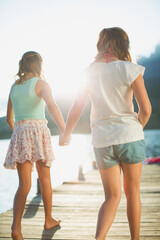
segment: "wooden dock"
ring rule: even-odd
[[[99,174],[97,170],[93,170],[85,174],[86,181],[76,181],[64,183],[63,185],[59,186],[53,190],[53,216],[62,219],[61,227],[55,229],[47,230],[43,230],[44,218],[43,204],[40,195],[38,195],[30,201],[28,201],[25,210],[22,223],[22,230],[25,240],[46,240],[50,239],[61,240],[93,240],[94,238],[97,216],[98,210],[103,199],[103,191]],[[142,205],[141,228],[141,235],[140,240],[156,240],[160,239],[160,165],[143,165],[143,169],[141,183],[141,199]],[[106,239],[113,240],[128,240],[130,239],[125,207],[126,203],[125,197],[123,193],[116,217]],[[12,210],[9,210],[0,215],[0,239],[7,240],[11,239],[10,236],[10,228],[12,220]]]

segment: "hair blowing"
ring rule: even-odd
[[[111,49],[111,53],[119,59],[125,61],[132,61],[131,58],[129,51],[129,39],[127,34],[123,29],[116,27],[112,27],[114,28],[105,28],[100,32],[99,37],[97,44],[97,48],[98,52],[95,58],[97,60],[99,60],[105,53],[109,53],[108,52],[109,47]]]
[[[25,80],[25,74],[30,73],[34,74],[32,75],[41,79],[44,79],[42,72],[42,58],[39,53],[33,51],[29,51],[25,53],[24,53],[20,61],[19,62],[19,70],[17,74],[16,73],[16,77],[18,77],[18,80],[16,80],[16,84],[22,84]]]

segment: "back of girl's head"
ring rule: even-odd
[[[123,29],[116,27],[112,27],[114,28],[105,28],[100,32],[99,37],[97,44],[97,48],[98,52],[96,57],[96,61],[97,60],[102,57],[103,57],[104,54],[108,52],[109,49],[111,49],[111,53],[117,57],[119,59],[125,61],[130,61],[131,63],[131,57],[129,51],[129,39],[127,34]]]
[[[34,51],[29,51],[25,53],[24,53],[20,61],[19,62],[19,70],[17,74],[15,75],[19,78],[18,79],[16,82],[17,84],[21,84],[25,79],[25,74],[29,74],[27,73],[33,74],[33,76],[38,77],[42,79],[43,79],[42,70],[42,58],[39,53],[38,53]]]

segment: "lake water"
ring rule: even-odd
[[[58,136],[52,136],[52,143],[56,159],[53,164],[51,170],[51,174],[52,184],[53,188],[61,184],[65,181],[76,179],[78,175],[79,167],[81,164],[83,167],[83,172],[85,173],[92,169],[92,161],[94,161],[94,156],[91,144],[91,137],[89,134],[77,135],[76,134],[72,136],[72,140],[70,146],[62,147],[58,146]],[[1,213],[11,208],[13,203],[14,195],[16,191],[18,184],[18,178],[16,170],[10,170],[4,169],[3,164],[4,160],[9,144],[9,140],[0,140],[0,213]],[[147,158],[150,157],[160,156],[160,130],[146,130],[144,131],[146,142],[146,154]],[[37,173],[35,169],[32,174],[32,187],[30,192],[27,199],[30,199],[36,195],[37,189]]]

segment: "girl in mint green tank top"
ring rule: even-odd
[[[60,224],[61,220],[57,220],[51,217],[52,196],[52,192],[50,174],[50,168],[54,159],[54,155],[51,143],[51,135],[47,125],[47,121],[45,118],[45,103],[53,119],[60,129],[60,135],[62,135],[64,130],[65,125],[63,117],[53,98],[50,86],[43,78],[42,71],[42,59],[39,53],[32,51],[24,53],[24,54],[19,62],[19,70],[17,74],[18,80],[12,85],[9,97],[7,111],[7,121],[13,132],[4,164],[4,167],[8,169],[16,169],[19,177],[19,185],[15,197],[13,209],[13,217],[12,230],[11,234],[13,239],[19,239],[23,238],[21,230],[21,221],[26,201],[31,185],[31,174],[34,163],[38,172],[42,193],[42,197],[44,202],[45,218],[44,228],[49,229]]]

